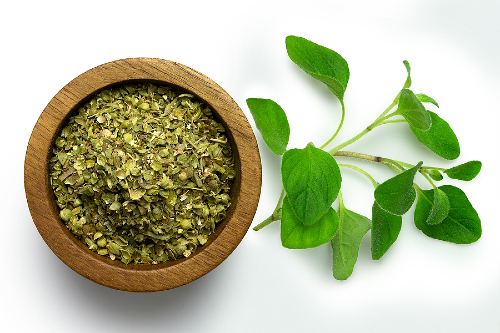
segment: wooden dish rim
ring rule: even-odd
[[[216,83],[204,75],[184,65],[171,61],[155,58],[129,58],[109,62],[91,69],[78,76],[61,89],[51,100],[41,114],[34,127],[27,148],[24,169],[24,182],[27,201],[34,222],[41,236],[52,251],[67,265],[76,272],[93,281],[112,288],[129,291],[156,291],[174,288],[191,282],[206,274],[220,264],[239,244],[252,222],[260,196],[261,182],[261,166],[258,148],[254,134],[245,116],[234,100]],[[176,86],[195,95],[208,104],[224,124],[232,141],[238,172],[231,208],[225,220],[217,229],[208,242],[188,258],[157,265],[128,265],[100,256],[89,250],[77,239],[70,232],[60,220],[58,211],[48,179],[48,160],[53,142],[68,117],[79,105],[97,92],[108,87],[129,81],[150,81]]]

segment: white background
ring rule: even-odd
[[[0,6],[0,42],[1,152],[0,331],[8,332],[321,332],[500,332],[500,225],[498,217],[500,93],[500,2],[495,0],[349,1],[157,1],[4,1]],[[410,211],[397,242],[380,262],[370,261],[368,236],[363,244],[355,272],[347,282],[335,281],[331,274],[331,252],[328,245],[312,250],[290,251],[280,246],[278,223],[257,233],[250,230],[236,251],[216,270],[187,286],[171,291],[149,294],[126,293],[102,287],[74,273],[52,254],[35,229],[28,211],[23,188],[23,159],[30,132],[43,108],[62,86],[84,71],[105,62],[125,57],[146,56],[175,60],[205,73],[228,91],[249,116],[244,100],[248,97],[275,98],[287,111],[291,126],[290,147],[301,147],[311,141],[319,143],[328,138],[339,120],[339,105],[327,89],[298,70],[287,58],[283,40],[287,34],[301,35],[338,51],[348,60],[352,72],[346,96],[347,118],[341,139],[350,137],[373,120],[394,97],[406,77],[401,61],[408,58],[413,68],[414,90],[432,95],[441,105],[440,114],[450,122],[461,142],[462,154],[457,163],[479,158],[485,164],[479,177],[472,183],[461,184],[482,218],[483,238],[471,246],[458,246],[426,238],[413,225]],[[404,124],[383,126],[349,148],[368,153],[381,154],[414,163],[422,159],[428,164],[452,165],[433,156],[414,139]],[[254,225],[270,213],[280,192],[279,160],[269,153],[258,135],[263,167],[263,189]],[[372,199],[371,185],[359,175],[345,171],[343,187],[347,207],[369,216]],[[380,166],[365,164],[380,181],[391,174]]]

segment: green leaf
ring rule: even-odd
[[[299,220],[306,225],[311,225],[317,222],[319,218],[325,214],[328,210],[337,196],[341,185],[341,176],[339,168],[334,158],[324,151],[309,144],[305,149],[292,149],[287,151],[283,156],[281,169],[283,186],[287,194],[288,199],[294,210]]]
[[[264,140],[273,153],[280,155],[285,152],[289,139],[290,133],[290,129],[287,117],[284,111],[277,103],[270,99],[251,98],[247,99],[247,104],[251,112],[257,127],[264,139]]]
[[[338,228],[338,216],[334,209],[330,207],[324,215],[313,225],[305,225],[296,215],[288,196],[286,196],[283,202],[281,224],[281,242],[284,247],[292,249],[301,249],[317,247],[330,241],[334,236]]]
[[[334,277],[338,280],[345,280],[352,274],[357,258],[362,239],[370,229],[371,223],[370,219],[347,209],[342,205],[339,206],[339,226],[336,234],[331,243],[333,252],[333,266],[332,268]]]
[[[413,187],[413,183],[415,175],[422,164],[420,161],[417,165],[401,173],[379,185],[375,190],[375,200],[380,206],[382,208],[395,215],[402,215],[410,209],[416,197],[415,189]]]
[[[443,179],[443,175],[442,174],[439,170],[433,169],[430,169],[426,170],[427,173],[433,180],[440,181]]]
[[[418,194],[418,201],[424,200],[426,203],[431,205],[429,210],[424,211],[426,215],[425,222],[429,225],[436,225],[441,223],[449,215],[450,205],[448,197],[444,191],[439,188],[429,190],[423,191],[419,189]],[[432,196],[428,195],[432,192]],[[417,206],[419,203],[417,201]]]
[[[459,244],[468,244],[477,241],[481,236],[482,231],[480,219],[476,211],[463,191],[456,187],[449,185],[445,185],[438,187],[448,196],[450,207],[448,215],[440,224],[434,225],[430,225],[426,223],[427,218],[432,208],[432,202],[434,202],[434,190],[420,191],[414,217],[415,224],[424,234],[432,238]]]
[[[439,105],[436,100],[429,96],[425,94],[420,93],[415,95],[420,102],[425,103],[430,103],[434,105],[439,108]]]
[[[475,178],[479,173],[483,164],[479,161],[470,161],[465,163],[448,169],[444,171],[447,175],[447,176],[451,178],[460,180],[469,181]]]
[[[402,216],[394,215],[385,210],[375,201],[372,208],[372,230],[371,245],[372,259],[377,260],[383,256],[396,240],[401,229],[402,221]]]
[[[457,158],[460,154],[460,146],[457,137],[447,122],[438,116],[436,113],[429,111],[432,121],[431,127],[426,132],[414,126],[409,125],[412,131],[418,140],[436,154],[447,160],[452,160]]]
[[[336,52],[332,50],[301,37],[293,36],[288,36],[286,39],[286,47],[289,58],[299,67],[314,78],[322,82],[341,100],[343,99],[350,75],[348,65],[344,58]]]
[[[410,87],[412,83],[411,76],[411,68],[409,62],[406,60],[404,60],[403,63],[406,69],[407,73],[407,77],[403,87],[403,89],[406,89]]]
[[[114,201],[116,202],[114,202],[110,205],[109,209],[115,211],[121,209],[122,205],[120,202]]]
[[[432,121],[431,117],[429,113],[411,90],[407,89],[404,89],[400,92],[397,113],[402,115],[408,122],[412,126],[421,130],[425,131],[429,129],[432,125]]]

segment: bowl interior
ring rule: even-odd
[[[224,126],[228,140],[231,146],[235,169],[235,177],[231,185],[230,195],[232,203],[238,200],[241,176],[240,159],[238,149],[234,142],[233,134],[231,129],[217,110],[211,103],[206,101],[199,96],[196,91],[189,90],[171,83],[159,80],[130,79],[128,80],[118,81],[103,87],[97,89],[84,98],[73,107],[58,125],[57,130],[51,140],[51,148],[46,156],[46,163],[49,164],[55,140],[60,134],[62,130],[66,125],[70,117],[76,114],[81,106],[85,104],[101,91],[121,86],[132,83],[150,83],[161,86],[171,87],[193,95],[200,101],[209,106],[213,113],[213,118]],[[200,245],[189,257],[172,260],[163,263],[153,264],[125,264],[118,260],[112,260],[106,256],[101,256],[87,248],[83,242],[78,239],[69,231],[61,220],[60,221],[64,228],[64,232],[71,241],[97,259],[109,265],[114,265],[125,269],[134,270],[153,270],[176,265],[181,262],[188,260],[196,256],[208,246],[216,239],[232,217],[234,212],[234,204],[231,204],[227,210],[225,218],[217,224],[215,230],[209,237],[207,241],[204,245]],[[52,198],[51,205],[56,212],[59,212],[59,208],[56,203],[55,195],[50,186],[49,175],[47,172],[47,185],[50,189]]]

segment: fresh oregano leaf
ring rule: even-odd
[[[434,190],[423,191],[421,196],[419,192],[419,199],[416,206],[414,218],[416,226],[426,235],[432,238],[459,244],[468,244],[477,241],[480,237],[482,232],[480,218],[470,202],[464,192],[455,186],[448,185],[444,185],[439,187],[447,196],[449,201],[450,207],[448,215],[440,224],[434,225],[430,225],[426,222],[432,207],[434,200]]]
[[[395,215],[402,215],[408,211],[411,207],[416,198],[416,194],[413,185],[415,175],[422,164],[420,161],[417,165],[401,173],[379,185],[375,190],[374,196],[376,201],[380,206],[382,208]]]
[[[334,236],[337,231],[339,222],[338,216],[334,209],[330,207],[323,216],[322,215],[316,223],[312,225],[305,225],[296,215],[288,196],[286,196],[283,202],[281,224],[281,242],[284,247],[292,249],[301,249],[317,247],[330,241]]]
[[[406,69],[407,73],[407,77],[403,87],[403,89],[406,89],[410,87],[412,83],[411,76],[411,67],[408,61],[406,60],[404,60],[403,63]]]
[[[301,37],[293,36],[286,37],[286,47],[289,57],[294,63],[311,76],[327,85],[328,88],[342,101],[348,82],[350,73],[348,65],[344,58],[336,52],[332,50]]]
[[[345,208],[339,199],[339,217],[331,205],[339,192],[341,177],[338,166],[332,157],[311,145],[305,148],[286,151],[289,133],[288,121],[284,127],[279,125],[287,118],[282,109],[275,111],[277,104],[272,106],[273,110],[259,113],[258,106],[251,107],[255,99],[250,99],[248,103],[258,127],[266,142],[275,153],[282,154],[282,181],[285,189],[271,215],[253,229],[258,230],[281,218],[281,238],[283,246],[290,248],[306,248],[318,246],[331,240],[333,252],[333,275],[338,279],[347,279],[352,273],[363,237],[370,228],[370,220]],[[350,157],[382,163],[397,172],[408,164],[383,157],[342,150],[379,125],[402,121],[407,122],[418,140],[444,159],[455,159],[461,154],[458,140],[447,122],[425,108],[423,103],[430,103],[439,108],[437,101],[425,94],[415,94],[409,89],[412,83],[410,63],[404,60],[407,75],[403,88],[392,103],[378,118],[359,134],[339,144],[330,150],[331,155]],[[398,238],[402,223],[402,215],[410,209],[416,197],[414,178],[418,170],[429,179],[442,180],[445,173],[453,178],[467,180],[474,178],[482,167],[479,161],[472,161],[454,168],[421,167],[422,162],[377,186],[372,211],[372,258],[376,260],[381,258]],[[415,212],[415,225],[429,237],[457,243],[472,243],[481,237],[481,224],[476,212],[462,191],[452,186],[443,186],[426,191],[419,190],[419,198]],[[309,75],[325,84],[339,98],[344,110],[343,99],[349,79],[349,68],[345,60],[336,52],[301,37],[287,36],[286,47],[290,59]],[[130,146],[134,144],[136,136],[124,134],[124,142]],[[71,219],[72,210],[61,211],[62,220]],[[123,181],[126,177],[126,172],[118,173],[117,178]],[[112,204],[114,198],[110,196],[108,204],[116,208],[121,203]],[[327,147],[338,133],[338,128],[329,141],[322,146]],[[357,170],[373,180],[369,173],[359,168]],[[273,132],[277,128],[284,130],[286,134]],[[126,201],[117,213],[126,210]],[[141,103],[139,108],[148,107],[148,103]],[[398,109],[389,114],[396,103]],[[105,117],[100,115],[99,120],[106,121]],[[153,165],[152,169],[162,169]],[[401,115],[404,119],[394,118]]]
[[[372,218],[371,247],[372,259],[377,260],[381,258],[396,240],[401,229],[402,221],[402,217],[400,216],[391,214],[384,209],[375,201],[372,208]]]
[[[289,201],[299,220],[306,225],[311,225],[317,222],[328,210],[337,196],[341,185],[341,176],[339,168],[334,158],[326,152],[310,144],[303,149],[293,149],[289,150],[283,155],[281,171],[283,185]]]
[[[430,169],[426,171],[427,173],[433,180],[440,181],[443,179],[443,175],[442,174],[439,170],[434,169]]]
[[[429,129],[432,125],[432,121],[431,117],[429,113],[411,90],[407,89],[404,89],[400,92],[397,113],[403,116],[407,121],[410,125],[421,130],[425,131]]]
[[[269,148],[276,154],[280,155],[284,153],[288,144],[290,133],[290,129],[287,117],[284,111],[277,103],[270,99],[250,98],[246,100],[257,127]]]
[[[332,268],[334,277],[338,280],[345,280],[352,274],[358,255],[361,242],[366,233],[370,230],[371,224],[370,219],[347,209],[343,205],[339,205],[339,226],[336,234],[331,243],[333,252],[333,264]]]
[[[479,161],[470,161],[465,163],[448,169],[444,171],[447,175],[447,176],[451,178],[460,180],[469,181],[475,178],[479,173],[483,164]]]
[[[435,225],[439,224],[447,217],[449,213],[450,205],[448,197],[444,191],[439,188],[435,188],[430,190],[418,190],[418,198],[417,207],[421,200],[426,201],[426,203],[431,205],[429,210],[426,211],[427,215],[425,221],[429,225]],[[430,195],[432,192],[432,196]]]
[[[431,117],[432,121],[431,127],[425,131],[414,126],[410,125],[412,131],[418,140],[436,154],[447,160],[457,159],[460,154],[460,147],[459,142],[455,134],[447,122],[441,118],[434,112],[428,111]]]
[[[415,95],[420,102],[425,103],[430,103],[434,105],[439,108],[439,105],[436,100],[429,96],[425,94],[421,93]]]

